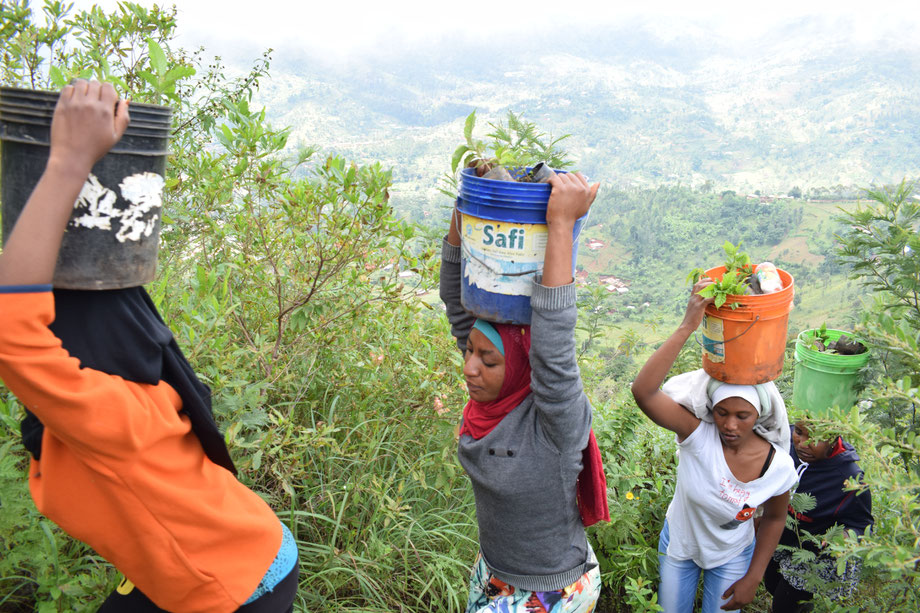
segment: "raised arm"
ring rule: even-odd
[[[111,84],[101,84],[97,82],[78,81],[62,90],[52,120],[50,153],[45,171],[32,193],[0,255],[0,286],[19,285],[38,285],[51,283],[63,235],[75,202],[92,167],[122,136],[128,124],[127,102],[119,100]]]
[[[587,213],[596,195],[599,184],[589,185],[580,173],[569,173],[551,178],[552,190],[547,212],[548,240],[545,255],[543,276],[534,283],[531,301],[532,313],[530,361],[532,366],[531,385],[535,406],[540,414],[545,433],[560,450],[583,446],[590,426],[590,405],[584,393],[576,358],[574,330],[577,318],[576,295],[572,274],[573,229],[576,220]]]
[[[465,352],[467,340],[476,318],[470,314],[461,305],[461,249],[460,224],[461,216],[456,207],[452,210],[448,233],[442,244],[442,256],[440,274],[440,296],[445,305],[452,335],[456,338],[457,345],[461,352]]]
[[[699,297],[698,292],[711,283],[707,278],[694,285],[683,321],[674,333],[653,353],[634,380],[631,391],[640,409],[656,424],[676,433],[680,442],[690,435],[700,423],[699,419],[660,390],[660,388],[683,346],[701,323],[705,308],[714,299]]]
[[[552,190],[547,209],[548,240],[544,259],[543,275],[541,284],[547,287],[556,287],[573,283],[572,270],[573,231],[576,221],[587,213],[596,196],[600,184],[589,185],[580,172],[557,174],[549,180]]]

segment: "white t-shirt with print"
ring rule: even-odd
[[[751,543],[754,537],[753,520],[754,510],[767,500],[790,490],[797,478],[793,462],[787,451],[775,446],[776,451],[766,474],[750,482],[742,482],[733,476],[725,459],[717,427],[712,423],[701,421],[698,427],[679,446],[679,460],[676,492],[667,512],[669,535],[668,555],[679,560],[692,560],[703,569],[718,567],[735,557]]]

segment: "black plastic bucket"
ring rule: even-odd
[[[132,103],[130,107],[130,123],[123,137],[93,168],[78,199],[63,239],[53,281],[54,287],[97,290],[131,287],[151,282],[155,275],[168,144],[171,129],[172,111],[169,107]],[[51,121],[59,93],[9,88],[0,88],[0,202],[2,206],[2,237],[5,244],[19,215],[46,166],[49,153]]]

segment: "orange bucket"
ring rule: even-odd
[[[788,318],[794,295],[794,279],[787,271],[777,270],[784,288],[777,293],[759,295],[730,295],[723,306],[717,309],[711,304],[706,309],[702,324],[703,368],[712,377],[722,382],[734,384],[757,384],[775,380],[781,375],[786,344]],[[725,266],[709,269],[705,274],[715,280],[720,280],[726,271]],[[730,306],[733,302],[739,305],[733,310]]]

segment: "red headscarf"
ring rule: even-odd
[[[464,409],[462,426],[460,434],[468,434],[475,439],[479,439],[488,434],[498,423],[530,394],[531,372],[529,357],[531,342],[530,327],[507,324],[491,324],[500,335],[504,349],[505,371],[503,383],[498,396],[495,400],[485,403],[470,399]]]
[[[508,413],[521,404],[530,393],[531,371],[529,357],[531,342],[530,327],[510,324],[491,324],[499,334],[504,348],[505,376],[498,397],[493,401],[485,403],[470,399],[464,409],[460,435],[468,434],[476,440],[489,434]],[[588,445],[583,451],[583,467],[577,482],[577,500],[583,523],[586,527],[603,520],[610,521],[606,492],[606,479],[600,452],[592,429],[589,435]]]

